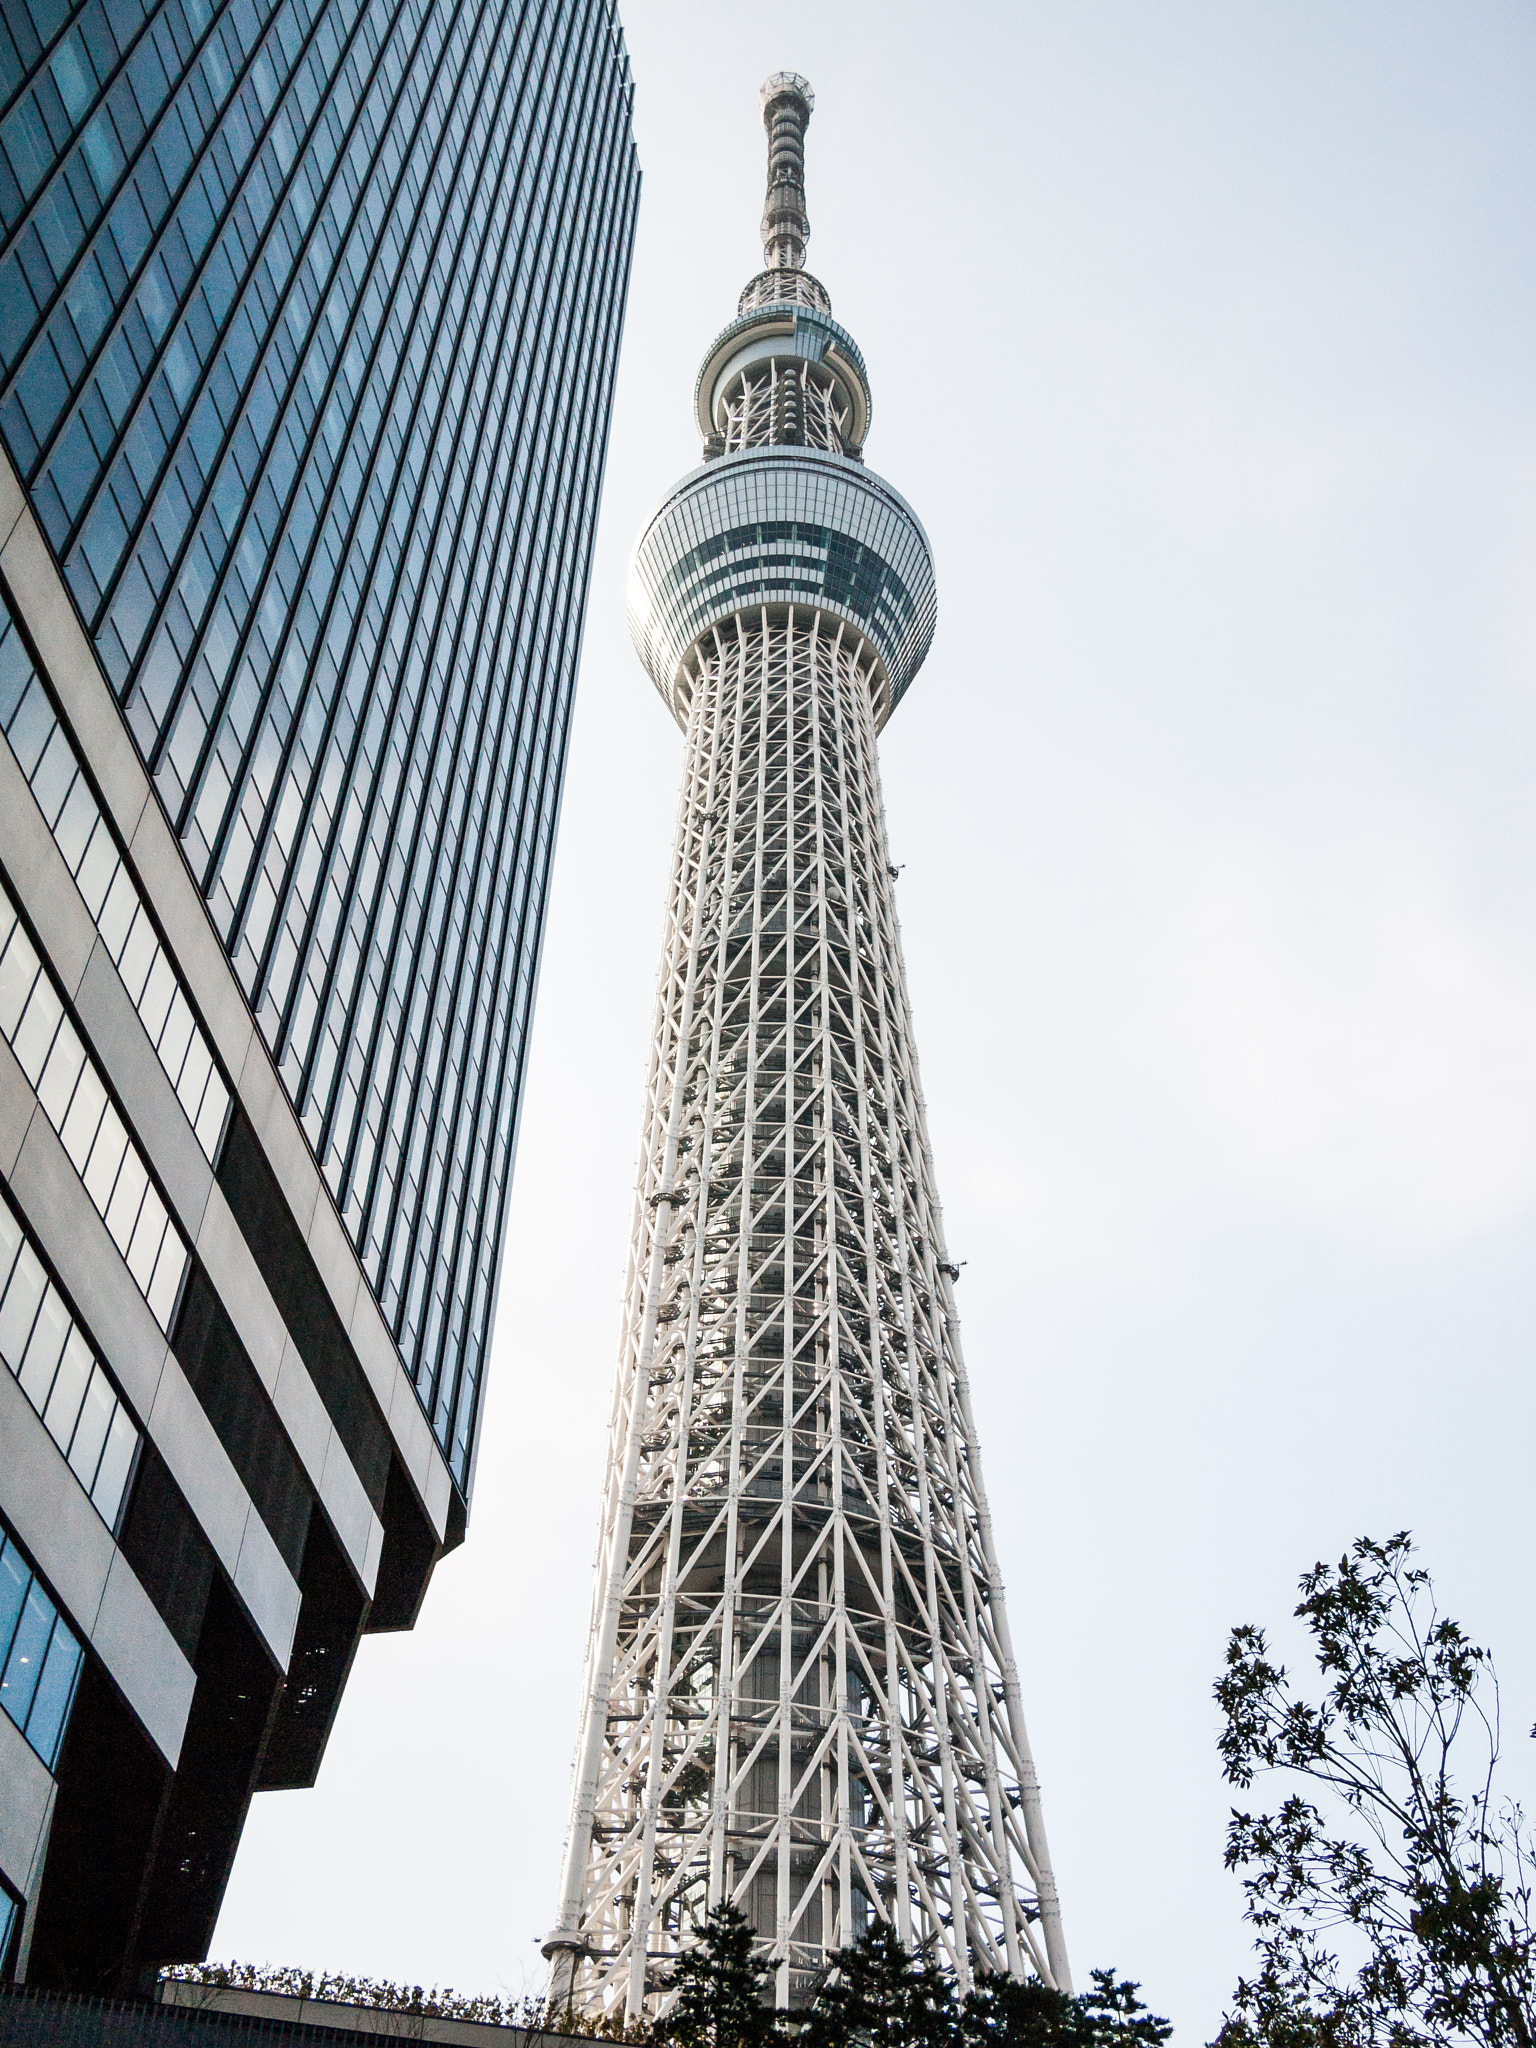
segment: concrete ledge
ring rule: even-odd
[[[139,1719],[172,1767],[176,1767],[197,1681],[196,1673],[173,1641],[152,1601],[120,1552],[114,1552],[100,1611],[91,1636],[92,1647],[120,1686]],[[123,1673],[131,1673],[131,1684],[124,1684]]]
[[[357,1573],[371,1595],[374,1586],[365,1569],[375,1517],[364,1488],[268,1290],[252,1252],[216,1181],[210,1185],[195,1251],[277,1413],[313,1489]]]
[[[195,1686],[194,1672],[10,1372],[0,1366],[0,1507],[62,1606],[77,1635],[87,1641],[169,1764],[175,1768]]]
[[[505,2048],[546,2048],[571,2039],[597,2039],[489,2023],[435,2017],[426,2014],[167,1979],[159,1985],[160,2003],[204,2012],[242,2016],[355,2033],[376,2038],[458,2044],[466,2048],[487,2048],[490,2043],[505,2044]]]
[[[10,1195],[55,1271],[86,1329],[157,1448],[232,1578],[252,1504],[233,1464],[97,1214],[47,1118],[35,1113],[8,1180]],[[287,1614],[255,1614],[254,1618],[281,1662],[293,1627]],[[0,1100],[7,1066],[15,1057],[0,1043]]]
[[[44,943],[52,966],[70,1000],[74,1001],[89,958],[99,943],[96,928],[9,745],[0,745],[0,858],[14,894]]]
[[[0,1366],[0,1511],[37,1567],[78,1638],[89,1641],[95,1628],[115,1551],[113,1538],[9,1369]]]
[[[0,550],[4,547],[26,506],[20,481],[8,459],[0,467]]]
[[[286,1669],[299,1603],[299,1590],[218,1435],[135,1284],[46,1117],[36,1112],[7,1178],[10,1198],[30,1228],[90,1336],[187,1501],[278,1664]],[[8,1072],[26,1086],[8,1046],[0,1042],[0,1112],[8,1098]],[[361,1497],[361,1488],[349,1464],[334,1469],[328,1491],[346,1504],[346,1477]],[[351,1515],[359,1572],[367,1557],[367,1533]]]
[[[118,1097],[139,1149],[153,1169],[189,1243],[196,1241],[214,1182],[212,1170],[106,948],[98,938],[73,998],[78,1022],[96,1060]]]
[[[52,1777],[7,1716],[0,1712],[0,1870],[23,1899],[30,1900],[38,1876],[52,1810],[55,1787]]]
[[[0,1038],[0,1175],[9,1181],[13,1175],[33,1119],[39,1112],[36,1096],[8,1044]]]
[[[0,568],[69,717],[77,745],[83,752],[124,841],[131,842],[149,792],[147,780],[117,706],[101,678],[95,657],[41,531],[29,510],[23,509],[0,552]],[[80,687],[80,680],[88,670],[96,688]]]

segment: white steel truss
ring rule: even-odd
[[[823,284],[801,268],[777,268],[758,273],[741,292],[738,303],[738,314],[744,314],[755,308],[791,304],[827,313],[831,311],[830,299]]]
[[[826,372],[795,360],[780,360],[740,375],[722,395],[725,419],[724,453],[735,453],[755,446],[800,444],[843,454],[850,411],[841,398],[836,379]]]
[[[551,1937],[551,2005],[635,2017],[664,1999],[665,1965],[722,1899],[744,1911],[775,1963],[778,2004],[803,2004],[831,1953],[879,1917],[967,1985],[978,1971],[1037,1974],[1067,1988],[1067,1965],[985,1493],[916,1065],[876,755],[877,656],[845,621],[814,606],[737,613],[709,629],[690,656],[691,698],[615,1396],[560,1932]]]

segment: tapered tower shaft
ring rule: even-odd
[[[809,226],[804,189],[804,134],[814,103],[808,83],[795,74],[778,72],[766,82],[759,97],[769,140],[768,188],[762,227],[765,265],[774,269],[802,269]]]
[[[800,249],[780,260],[797,295],[743,294],[744,311],[705,360],[698,409],[710,456],[650,524],[637,549],[631,620],[641,652],[686,734],[560,1927],[548,1943],[552,2004],[634,2015],[666,1999],[666,1960],[694,1938],[710,1905],[736,1903],[773,1957],[778,2003],[803,2004],[834,1950],[879,1919],[954,1971],[1069,1978],[977,1447],[917,1071],[886,839],[875,735],[913,675],[933,634],[933,577],[926,537],[905,503],[861,466],[870,406],[858,349],[828,315],[826,292],[798,268],[804,225],[802,136],[810,89],[784,73],[763,89],[771,172],[764,234],[771,266],[792,214]],[[808,392],[820,393],[822,440],[810,440]],[[747,402],[792,384],[798,403]]]

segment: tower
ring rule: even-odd
[[[649,1073],[560,1919],[548,1942],[551,2007],[639,2013],[663,1995],[666,1964],[720,1900],[741,1908],[775,1962],[778,2004],[804,2003],[829,1955],[879,1917],[967,1985],[977,1972],[1031,1972],[1067,1988],[1067,1964],[985,1492],[917,1074],[875,742],[927,654],[935,623],[934,569],[924,531],[902,498],[862,464],[871,398],[861,353],[806,269],[803,141],[814,98],[804,78],[777,72],[761,90],[770,151],[764,265],[703,361],[694,402],[705,455],[644,528],[634,555],[629,616],[638,653],[687,737]]]
[[[0,1974],[84,1991],[132,1988],[160,1963],[204,1955],[253,1791],[312,1784],[362,1634],[411,1626],[438,1557],[464,1537],[515,1130],[638,194],[627,57],[610,0],[15,0],[0,10],[0,1796]]]

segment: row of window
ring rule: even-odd
[[[526,8],[501,0],[285,0],[192,23],[188,0],[165,0],[146,30],[122,38],[59,103],[76,121],[66,148],[50,101],[57,176],[32,204],[25,232],[39,231],[49,194],[75,177],[86,131],[110,116],[120,179],[55,299],[36,299],[66,407],[31,417],[20,395],[39,345],[0,397],[0,428],[31,472],[37,503],[360,1255],[445,1450],[464,1478],[490,1299],[603,447],[636,197],[626,67],[605,0]],[[143,137],[118,118],[118,96],[152,47],[157,74],[135,105]],[[0,254],[26,263],[25,233]]]
[[[124,662],[137,661],[150,609],[163,601],[165,571],[183,559],[187,522],[206,494],[242,404],[247,412],[213,502],[221,521],[201,527],[214,563],[223,562],[278,411],[291,401],[300,461],[334,376],[346,374],[349,354],[343,308],[354,305],[362,278],[346,274],[347,202],[356,210],[370,156],[381,180],[392,176],[395,136],[358,107],[367,89],[382,99],[399,85],[411,55],[430,56],[410,43],[423,9],[413,5],[392,28],[383,5],[348,17],[332,6],[298,68],[278,81],[290,94],[251,161],[251,138],[221,136],[240,182],[233,206],[223,190],[205,196],[210,219],[229,213],[223,239],[201,275],[159,293],[165,314],[154,323],[153,354],[131,381],[160,393],[152,417],[139,402],[113,486],[123,536],[99,563],[98,586],[106,593],[148,493],[161,489],[154,520],[159,565],[130,608],[116,607]],[[184,584],[193,620],[203,621],[213,590],[206,568],[195,564]],[[180,634],[155,719],[162,724],[191,648]],[[172,474],[155,483],[168,447],[176,450],[182,488]],[[174,368],[179,355],[186,369],[161,390],[157,361]],[[232,605],[237,638],[248,606],[237,587]],[[421,88],[407,75],[402,99],[412,110]],[[275,544],[277,522],[272,520],[257,561]],[[410,199],[420,197],[420,172],[406,184]],[[326,435],[334,444],[338,414],[325,418]],[[378,75],[368,78],[382,40],[386,44]],[[127,682],[127,668],[108,660],[116,681]],[[280,16],[269,46],[275,51],[285,24]],[[398,265],[405,253],[398,243],[389,254]]]
[[[259,81],[249,75],[251,52],[271,18],[249,6],[224,7],[210,34],[210,9],[199,0],[169,0],[145,25],[137,5],[115,34],[108,16],[94,9],[62,38],[0,127],[0,214],[12,231],[13,253],[0,272],[0,295],[7,301],[4,359],[14,363],[41,315],[49,316],[49,337],[34,351],[17,388],[23,420],[37,448],[51,440],[82,368],[96,352],[182,185],[213,124],[235,98],[247,123],[262,124]],[[152,320],[159,306],[174,303],[163,255],[178,268],[200,257],[213,221],[209,192],[198,182],[182,203],[174,245],[148,268],[152,281],[140,303]],[[109,393],[129,360],[117,352]]]
[[[139,1441],[139,1430],[82,1329],[75,1321],[8,1201],[0,1196],[0,1354],[110,1530],[116,1528]]]
[[[427,582],[433,597],[427,622],[440,617],[453,620],[496,612],[505,584],[505,568],[487,591],[478,576],[466,586],[464,562],[446,583],[435,561]],[[306,859],[299,857],[287,930],[279,936],[272,962],[266,969],[267,992],[281,1012],[286,1006],[299,951],[290,934],[296,922],[301,931],[314,920],[307,914],[313,893],[305,878]],[[457,515],[462,532],[472,537],[488,522],[493,531],[500,521],[477,502],[491,477],[499,485],[503,505],[516,499],[524,480],[525,449],[514,467],[503,462],[489,463],[484,452]],[[378,593],[384,589],[396,620],[391,652],[404,651],[403,624],[415,602],[414,573],[440,551],[417,542],[411,551],[406,574],[389,585],[393,571],[388,563],[369,601],[369,617],[383,616]],[[287,852],[273,835],[265,865],[269,878],[258,891],[258,906],[248,920],[243,940],[260,949],[283,885],[281,879]],[[377,686],[368,674],[368,658],[377,642],[376,626],[367,624],[353,659],[354,692]],[[321,853],[331,818],[323,783],[312,802],[310,837],[305,852]],[[440,695],[456,666],[454,648],[445,641],[434,650],[433,690]],[[438,721],[431,716],[410,715],[402,704],[388,729],[397,734],[414,726],[426,734],[436,731]],[[455,492],[431,491],[417,513],[418,521],[436,515],[437,507],[455,503]],[[284,1028],[290,1038],[304,1037],[306,999],[301,992],[299,1017],[287,1017]],[[364,741],[363,771],[384,727],[370,718]],[[405,534],[398,524],[404,507],[399,498],[400,485],[410,486],[406,474],[396,484],[396,515],[390,532],[403,542]],[[470,413],[482,411],[485,395],[477,390],[471,397]],[[320,983],[327,977],[323,956],[311,973]],[[415,657],[407,670],[409,688],[420,662]],[[356,578],[351,570],[343,580],[344,590],[351,591]],[[381,508],[386,496],[382,475],[376,488]],[[475,657],[474,668],[478,671],[486,660],[483,651]],[[378,800],[369,803],[375,819],[380,820]],[[387,660],[381,680],[392,681]],[[478,685],[478,675],[468,683],[472,692]],[[386,800],[383,824],[388,822],[389,807]],[[344,721],[355,714],[342,711]],[[263,968],[253,961],[259,977]]]
[[[144,1160],[35,947],[6,889],[0,889],[0,1033],[8,1042],[160,1327],[168,1332],[188,1258],[187,1249]]]
[[[50,1772],[55,1766],[81,1664],[82,1648],[7,1529],[0,1523],[0,1705]]]
[[[378,1143],[381,1125],[389,1151],[376,1178],[373,1206],[374,1230],[369,1239],[370,1278],[380,1285],[372,1259],[383,1256],[386,1231],[394,1235],[394,1253],[381,1285],[387,1313],[398,1317],[403,1349],[417,1360],[418,1386],[427,1400],[435,1383],[438,1395],[431,1408],[440,1433],[471,1414],[474,1373],[478,1361],[463,1352],[471,1369],[468,1379],[455,1388],[451,1371],[445,1381],[439,1377],[439,1361],[445,1356],[452,1362],[454,1341],[460,1331],[448,1327],[444,1316],[452,1287],[454,1315],[483,1332],[483,1304],[488,1298],[489,1274],[495,1243],[485,1243],[486,1229],[475,1232],[481,1215],[499,1215],[500,1179],[480,1185],[486,1189],[487,1209],[465,1208],[456,1231],[451,1210],[445,1215],[437,1203],[442,1175],[422,1189],[421,1148],[434,1138],[440,1150],[452,1140],[448,1119],[430,1114],[422,1088],[435,1086],[438,1102],[451,1103],[467,1127],[476,1113],[495,1112],[496,1104],[482,1104],[484,1084],[454,1086],[459,1077],[442,1063],[448,1033],[442,1028],[430,1042],[425,1059],[414,1048],[420,1044],[420,1001],[424,976],[418,972],[413,988],[391,989],[384,1030],[391,1034],[402,1016],[408,1017],[410,1035],[402,1052],[386,1064],[376,1035],[370,1044],[367,1009],[360,1006],[342,1020],[352,1035],[352,1060],[341,1077],[339,1094],[333,1096],[329,1120],[337,1141],[347,1140],[353,1105],[366,1084],[370,1103],[379,1105],[368,1114],[361,1146],[354,1134],[346,1167],[352,1188],[358,1186],[369,1163],[370,1148]],[[482,1152],[477,1148],[469,1165],[471,1147],[482,1142],[467,1134],[447,1191],[450,1201],[462,1201],[465,1184],[471,1172],[477,1173]],[[445,1246],[461,1252],[470,1244],[483,1255],[482,1271],[455,1274],[443,1259],[431,1260],[434,1224],[439,1254]],[[482,989],[500,982],[514,991],[518,1010],[524,1014],[528,977],[481,973]],[[423,836],[417,830],[416,872],[437,848],[438,840],[430,831]],[[428,1306],[422,1299],[427,1280],[436,1276],[440,1288],[432,1321],[422,1320]],[[389,1166],[389,1155],[400,1158],[408,1136],[413,1142],[403,1182]],[[325,1153],[323,1125],[315,1134],[335,1186],[332,1156]],[[383,815],[398,848],[403,834],[399,821]],[[548,728],[550,706],[537,706],[540,731]],[[455,882],[454,904],[467,902],[463,879]],[[538,859],[543,859],[547,836],[542,824],[536,842]],[[454,869],[445,864],[435,878],[441,887],[444,876],[453,881]],[[449,909],[449,938],[457,945],[455,912]],[[401,1311],[401,1286],[413,1280],[415,1284]],[[411,1228],[401,1229],[401,1219],[420,1219],[418,1236]],[[488,900],[483,870],[478,880],[479,901]],[[393,872],[386,883],[386,898],[393,902],[395,884]],[[315,1108],[325,1108],[318,1086],[311,1100]],[[392,1097],[399,1106],[385,1118],[384,1106]],[[317,1085],[330,1077],[322,1067],[315,1075]],[[519,851],[519,866],[533,849],[530,845]],[[377,999],[376,986],[370,981],[369,1003]],[[409,919],[419,931],[418,914],[413,908]],[[555,707],[563,729],[563,692],[561,704]],[[494,1041],[488,1050],[492,1063],[498,1055]],[[347,1188],[337,1190],[346,1210]],[[519,893],[527,893],[527,884],[519,879]],[[464,955],[449,954],[447,966]],[[405,996],[414,995],[408,1011]],[[410,953],[403,953],[402,965],[409,961]],[[519,775],[527,773],[518,761]],[[568,654],[560,665],[566,669]],[[534,707],[524,711],[525,720]]]
[[[103,644],[113,681],[124,687],[165,594],[165,576],[182,562],[189,533],[224,462],[225,472],[201,529],[220,561],[232,535],[230,492],[237,505],[254,479],[258,441],[266,438],[273,417],[272,390],[253,377],[256,363],[276,345],[283,368],[295,370],[318,327],[305,377],[311,393],[322,393],[338,346],[325,314],[338,248],[325,200],[345,128],[332,107],[316,128],[323,159],[305,158],[291,178],[285,166],[309,139],[292,105],[263,133],[261,116],[232,107],[222,128],[210,134],[180,215],[156,228],[158,245],[78,416],[47,464],[66,524],[53,534],[87,617],[100,628],[102,600],[111,600],[116,627]],[[339,86],[356,97],[375,46],[367,15],[353,15],[362,27],[346,57]],[[305,58],[299,82],[341,51],[333,7]],[[184,586],[200,615],[211,591],[194,564]],[[141,573],[117,584],[134,539],[145,541]],[[181,657],[163,676],[162,696],[174,695]],[[205,246],[218,221],[222,239]]]
[[[138,886],[31,659],[13,614],[0,610],[0,728],[13,751],[204,1152],[210,1163],[216,1159],[230,1098],[210,1044],[162,944]]]
[[[433,843],[430,840],[430,838],[427,843],[430,843],[428,844]],[[334,1180],[333,1183],[334,1185]]]

